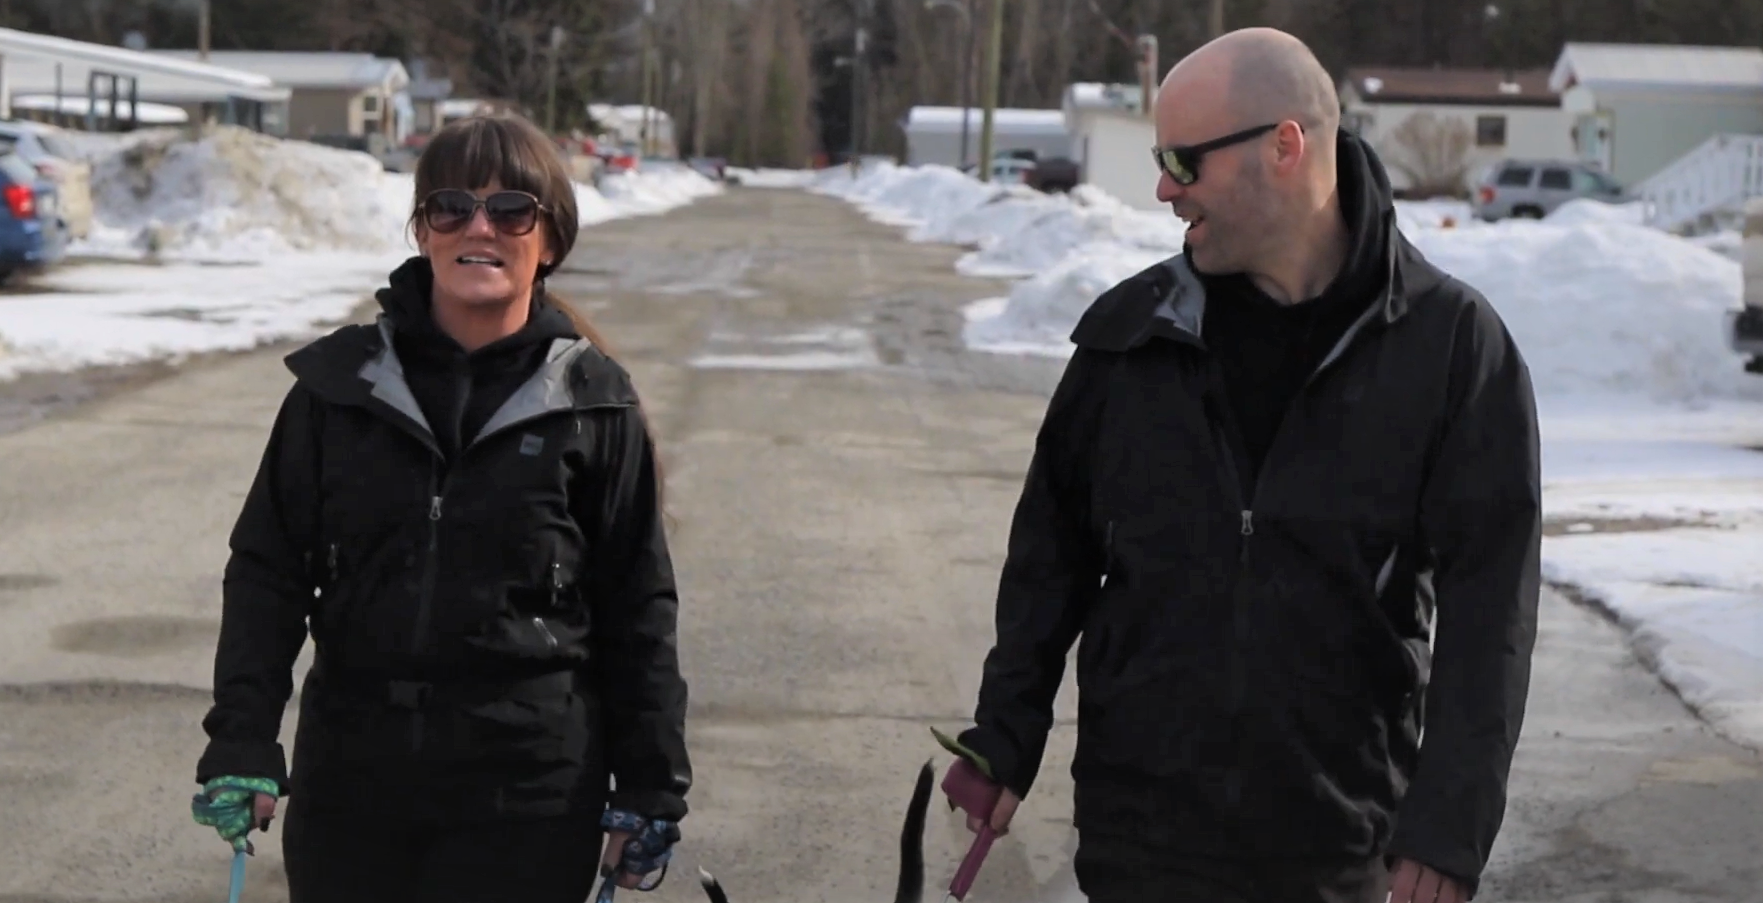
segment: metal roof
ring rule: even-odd
[[[1550,71],[1546,69],[1508,71],[1499,69],[1459,69],[1416,67],[1356,67],[1348,70],[1344,80],[1361,102],[1369,104],[1390,103],[1433,105],[1518,106],[1558,106],[1561,98],[1548,86]]]
[[[1577,84],[1600,88],[1725,92],[1740,91],[1763,92],[1763,50],[1755,47],[1570,42],[1565,44],[1549,79],[1550,88],[1560,93]]]
[[[85,95],[88,74],[92,69],[136,77],[140,99],[175,103],[221,101],[229,97],[268,102],[285,101],[289,92],[262,75],[199,62],[172,59],[128,49],[0,27],[0,65],[4,65],[5,89],[8,94],[53,94],[55,90],[55,66],[60,63],[64,95]]]
[[[1017,134],[1043,134],[1050,135],[1067,134],[1065,112],[1060,109],[1014,108],[996,108],[993,119],[995,128],[1008,130]],[[913,106],[900,124],[907,132],[959,132],[962,127],[962,107]],[[969,128],[978,131],[985,111],[978,107],[969,109]]]
[[[1143,91],[1139,84],[1076,82],[1068,85],[1062,99],[1062,106],[1066,111],[1096,109],[1115,109],[1137,112]]]
[[[384,85],[393,90],[400,90],[411,82],[410,76],[400,61],[359,52],[255,51],[211,51],[208,58],[213,64],[257,74],[268,78],[278,85],[293,88],[367,89]],[[162,57],[195,61],[199,54],[196,50],[170,49],[148,51]]]

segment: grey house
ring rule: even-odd
[[[1577,43],[1566,43],[1551,74],[1550,89],[1561,93],[1562,109],[1571,116],[1571,135],[1577,156],[1598,165],[1624,185],[1633,185],[1659,172],[1713,136],[1721,133],[1763,134],[1763,49],[1742,47]]]

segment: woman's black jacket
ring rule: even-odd
[[[677,594],[664,531],[654,450],[627,371],[578,334],[540,288],[525,329],[468,355],[435,327],[429,315],[427,261],[413,257],[378,295],[385,312],[374,325],[343,327],[286,358],[296,380],[283,403],[230,541],[212,707],[203,723],[210,740],[197,768],[198,783],[223,775],[272,777],[311,807],[386,806],[443,822],[616,806],[653,818],[680,819],[692,778],[682,729],[688,696],[676,651]],[[309,631],[314,641],[314,664],[303,687],[291,777],[277,735],[292,688],[292,667]]]

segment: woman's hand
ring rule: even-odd
[[[681,837],[676,823],[662,820],[650,820],[624,810],[608,809],[602,818],[602,827],[608,831],[601,861],[602,876],[615,875],[614,882],[619,887],[651,890],[659,885],[671,856],[672,847]],[[657,870],[662,872],[652,884],[644,884],[644,877]]]

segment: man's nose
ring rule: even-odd
[[[1165,171],[1160,171],[1160,176],[1157,184],[1156,195],[1159,202],[1166,204],[1172,203],[1180,198],[1185,190]]]

